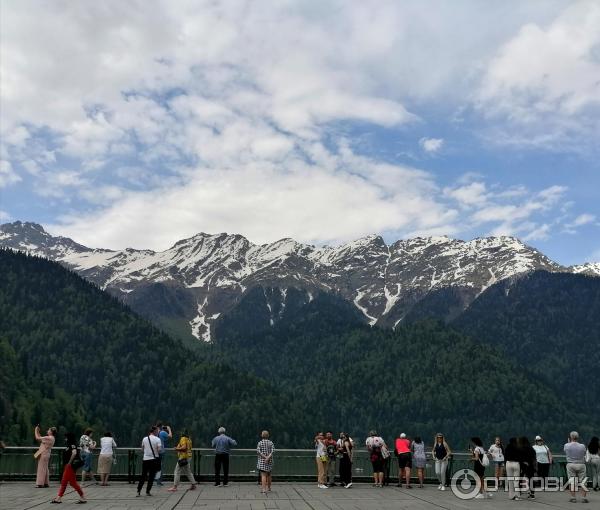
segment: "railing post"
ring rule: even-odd
[[[134,484],[135,482],[136,460],[136,455],[135,450],[129,449],[128,452],[128,483],[130,484]]]

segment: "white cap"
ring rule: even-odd
[[[538,435],[535,437],[536,442],[537,441],[543,440],[542,439],[542,437]]]
[[[406,438],[406,434],[405,433],[401,433],[400,436],[400,438]]]

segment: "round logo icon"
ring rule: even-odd
[[[478,483],[477,484],[478,476],[472,469],[463,469],[454,473],[450,483],[451,489],[454,495],[461,499],[466,500],[474,499],[479,492]]]

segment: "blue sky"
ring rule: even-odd
[[[1,74],[0,221],[31,220],[89,246],[163,249],[199,231],[241,233],[256,243],[291,237],[303,242],[335,244],[378,232],[389,241],[419,235],[447,235],[464,239],[489,235],[515,235],[563,264],[600,260],[600,4],[592,1],[449,2],[431,1],[397,2],[288,1],[284,2],[103,2],[97,6],[64,1],[2,3],[0,56]]]

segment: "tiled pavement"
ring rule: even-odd
[[[82,508],[93,509],[136,510],[140,509],[181,510],[196,508],[215,510],[364,510],[412,509],[416,510],[437,509],[457,510],[466,509],[513,509],[552,510],[561,508],[600,510],[600,493],[591,492],[587,505],[570,503],[567,493],[538,493],[536,500],[509,501],[506,493],[495,494],[493,498],[484,500],[462,500],[449,491],[438,491],[436,486],[428,485],[424,488],[400,489],[396,487],[375,488],[368,484],[356,484],[349,490],[338,487],[325,490],[308,483],[274,483],[272,492],[267,495],[262,495],[258,486],[252,483],[233,483],[228,487],[215,487],[211,484],[201,483],[195,491],[189,490],[189,485],[183,483],[176,493],[166,492],[167,485],[153,488],[153,497],[136,497],[135,486],[122,482],[115,482],[107,487],[88,485],[83,488],[89,502]],[[0,485],[0,510],[52,509],[70,507],[77,501],[77,495],[72,491],[68,491],[61,506],[48,503],[56,495],[57,487],[55,483],[48,489],[36,489],[31,482],[5,482]]]

